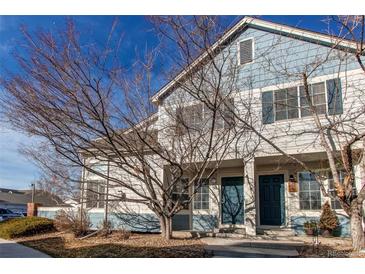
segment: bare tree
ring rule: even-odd
[[[162,233],[168,240],[172,236],[171,223],[172,217],[189,203],[202,182],[201,177],[209,179],[213,176],[226,155],[236,133],[232,126],[232,117],[227,116],[228,105],[220,95],[223,84],[223,66],[216,67],[215,63],[209,61],[210,70],[206,71],[202,70],[200,76],[191,75],[192,83],[201,78],[215,78],[213,83],[202,81],[201,85],[209,85],[209,94],[194,111],[188,111],[185,107],[187,101],[183,98],[164,108],[163,113],[155,114],[155,107],[149,100],[153,92],[152,77],[157,50],[146,54],[134,63],[133,67],[127,70],[120,61],[118,56],[123,47],[123,42],[115,22],[105,45],[81,44],[82,35],[78,33],[73,22],[69,21],[66,29],[56,34],[45,32],[30,33],[24,28],[25,48],[15,55],[21,68],[19,72],[6,74],[1,80],[4,91],[1,97],[1,105],[11,125],[20,130],[42,138],[52,151],[57,152],[53,156],[74,167],[83,168],[83,176],[88,180],[93,176],[97,176],[107,188],[120,188],[122,192],[105,193],[105,188],[92,188],[92,181],[85,181],[86,188],[106,203],[117,201],[142,205],[155,213],[159,220]],[[210,34],[214,27],[214,21],[204,20],[197,23],[201,44],[208,48]],[[81,203],[88,203],[88,194],[81,193]],[[182,178],[187,174],[191,177],[186,180]],[[223,119],[227,125],[222,129]],[[205,120],[201,116],[204,108]]]
[[[81,175],[81,168],[76,165],[70,165],[70,163],[62,158],[56,157],[53,148],[44,143],[42,144],[38,143],[35,147],[24,144],[22,146],[18,151],[27,157],[26,158],[35,163],[40,168],[40,178],[36,182],[37,188],[53,194],[62,199],[62,201],[75,205],[80,204],[80,192],[82,180]]]
[[[362,160],[364,133],[364,113],[362,75],[347,75],[347,65],[356,63],[362,68],[363,40],[362,33],[347,24],[354,21],[341,19],[342,29],[356,33],[352,42],[347,41],[348,33],[339,32],[331,33],[333,42],[326,45],[309,43],[327,51],[300,49],[309,52],[299,63],[289,59],[300,50],[294,43],[295,39],[278,35],[266,50],[254,56],[261,73],[270,75],[276,81],[269,83],[259,83],[262,79],[254,72],[241,74],[235,46],[228,46],[235,41],[236,35],[225,41],[220,40],[223,30],[217,17],[202,16],[194,17],[170,16],[151,18],[162,40],[160,46],[139,60],[128,71],[120,65],[117,55],[124,42],[111,34],[104,48],[81,45],[73,24],[69,24],[66,32],[61,32],[58,38],[46,33],[31,34],[24,32],[28,42],[29,55],[17,57],[23,70],[20,74],[9,74],[2,81],[5,92],[2,98],[2,104],[12,125],[27,132],[45,138],[58,154],[72,163],[83,168],[85,173],[93,174],[107,182],[107,186],[123,188],[123,193],[106,194],[107,199],[144,205],[158,216],[162,232],[166,238],[171,238],[171,221],[173,216],[191,202],[203,178],[212,178],[224,159],[242,159],[244,163],[258,155],[282,155],[287,163],[293,163],[314,175],[324,195],[336,199],[350,218],[353,246],[356,251],[364,246],[364,237],[362,225],[362,206],[365,194],[364,185],[356,194],[353,190],[355,186],[354,166]],[[278,126],[262,123],[267,117],[261,112],[262,100],[261,93],[256,92],[258,84],[288,90],[290,86],[283,87],[281,83],[293,83],[300,87],[300,103],[280,102],[281,106],[307,113],[305,123],[290,120]],[[345,107],[341,115],[335,115],[340,90],[336,81],[332,82],[334,93],[333,109],[324,112],[314,100],[312,79],[322,74],[323,66],[330,64],[332,73],[344,80],[343,87],[347,93],[343,95]],[[329,177],[307,164],[306,160],[288,150],[288,141],[310,140],[300,145],[302,151],[311,146],[320,147],[325,153],[324,161],[331,171],[336,191],[330,193],[323,182]],[[155,115],[156,107],[148,98],[154,94],[153,79],[156,60],[161,55],[168,68],[165,75],[174,91],[164,101]],[[184,77],[176,78],[176,72],[184,72]],[[355,27],[363,25],[361,17]],[[340,172],[345,173],[345,179],[341,180]],[[107,169],[100,170],[100,163]],[[163,74],[163,66],[158,70]],[[188,173],[189,179],[183,179]]]
[[[357,193],[356,190],[354,169],[356,165],[363,165],[365,127],[364,122],[365,109],[363,100],[365,91],[363,85],[364,73],[359,72],[355,75],[347,75],[346,70],[360,68],[364,71],[364,16],[330,18],[328,30],[329,44],[324,45],[318,40],[309,44],[304,43],[302,48],[295,44],[296,40],[278,35],[264,51],[254,57],[261,74],[266,72],[274,81],[261,84],[290,92],[290,85],[283,88],[283,83],[296,83],[291,86],[300,86],[300,102],[298,106],[298,90],[294,90],[295,98],[275,103],[277,108],[291,109],[310,118],[303,123],[289,120],[284,124],[276,126],[265,125],[265,113],[258,111],[264,103],[254,90],[261,80],[259,73],[240,73],[236,59],[228,56],[236,57],[235,46],[230,45],[235,37],[216,45],[208,42],[220,39],[212,36],[218,33],[218,24],[213,24],[215,18],[209,17],[152,17],[160,33],[170,41],[176,42],[179,57],[171,57],[184,74],[183,78],[171,78],[177,87],[168,99],[175,96],[179,90],[192,97],[195,101],[210,105],[212,98],[220,98],[215,102],[226,104],[229,97],[237,97],[233,107],[227,108],[235,122],[236,142],[246,144],[234,147],[238,158],[256,154],[267,155],[273,154],[284,156],[286,164],[295,164],[301,169],[312,173],[319,185],[323,195],[339,202],[342,208],[350,218],[351,234],[354,251],[364,247],[364,231],[362,224],[365,189],[363,184]],[[341,76],[343,93],[341,95],[341,83],[335,80],[326,83],[332,90],[332,98],[327,99],[331,101],[326,113],[326,106],[319,106],[314,95],[316,86],[311,84],[312,79],[321,75],[326,66],[336,78]],[[310,147],[320,147],[325,153],[323,160],[329,168],[330,173],[322,172],[307,163],[306,159],[290,150],[287,142],[297,143],[303,153]],[[335,191],[329,191],[324,182],[333,179]],[[303,50],[307,52],[301,60],[289,59]],[[215,26],[209,37],[200,34],[211,25]],[[216,90],[216,79],[224,81],[221,87]],[[333,22],[340,24],[340,28],[333,28]],[[225,76],[215,78],[216,72]],[[245,90],[237,96],[236,91]],[[218,92],[213,94],[217,97],[211,96],[213,90]],[[268,112],[276,111],[271,107]],[[302,145],[303,140],[310,140]],[[209,76],[203,73],[210,71]],[[342,99],[345,106],[342,110]]]
[[[280,125],[273,129],[270,125],[259,128],[249,120],[243,119],[241,114],[234,117],[245,127],[245,131],[249,128],[266,144],[291,162],[312,173],[319,184],[323,195],[337,200],[350,219],[352,241],[354,250],[359,250],[364,247],[364,231],[362,224],[365,189],[363,184],[357,193],[354,172],[355,165],[363,165],[364,143],[364,109],[363,99],[364,93],[363,84],[364,74],[357,71],[355,75],[349,75],[345,72],[357,61],[359,66],[363,69],[363,34],[364,28],[363,17],[358,17],[356,23],[348,18],[339,20],[343,25],[343,30],[329,33],[333,44],[324,52],[319,51],[312,57],[308,52],[304,62],[293,67],[290,59],[283,56],[291,56],[300,50],[286,41],[280,41],[280,37],[272,46],[270,51],[274,51],[282,59],[269,58],[266,51],[265,56],[261,56],[263,70],[288,83],[292,82],[293,87],[300,86],[300,105],[297,104],[297,94],[292,102],[288,96],[285,102],[274,101],[274,108],[268,112],[277,111],[276,116],[281,108],[296,110],[312,118],[300,125],[295,121],[288,121],[284,126]],[[287,145],[283,141],[299,142],[306,139],[310,140],[305,144],[304,149],[319,145],[325,152],[325,160],[327,161],[331,176],[308,165],[305,158],[290,153]],[[327,89],[330,84],[333,91],[331,98],[327,98],[331,102],[327,110],[318,104],[316,97],[318,85],[311,84],[312,79],[319,76],[325,66],[331,67],[331,72],[337,78],[342,78],[342,89],[345,94],[341,94],[341,82],[335,80],[327,84]],[[323,182],[331,177],[334,183],[335,191],[330,192]],[[353,28],[361,28],[356,30],[362,35],[351,35],[352,41],[345,39],[349,36],[344,29],[353,30]],[[247,112],[252,112],[253,105],[246,102],[248,97],[243,97],[245,107]],[[279,83],[276,90],[285,90],[289,94],[291,86],[283,88]],[[351,21],[352,27],[344,26]],[[324,47],[318,42],[317,48]],[[280,46],[287,42],[285,49]],[[344,107],[342,110],[342,100],[344,100]],[[263,112],[262,119],[266,118]],[[345,175],[341,178],[340,173]]]

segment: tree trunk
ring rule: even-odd
[[[351,235],[353,250],[358,251],[364,248],[365,247],[364,238],[364,231],[362,225],[362,220],[361,207],[358,203],[356,199],[351,203],[350,214]]]
[[[165,217],[165,234],[164,236],[166,240],[170,240],[172,237],[172,219],[169,217]]]
[[[166,227],[165,220],[163,216],[161,216],[159,217],[160,225],[161,233],[162,237],[165,237],[166,231]]]

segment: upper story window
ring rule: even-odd
[[[303,86],[297,86],[274,91],[267,91],[262,93],[262,116],[263,124],[269,124],[277,121],[305,117],[312,115],[309,106],[309,101],[307,100]],[[343,109],[341,85],[340,79],[337,78],[309,85],[309,89],[310,101],[316,110],[317,114],[325,114],[327,113],[331,115],[339,114],[343,114]]]
[[[181,108],[181,107],[176,110],[176,134],[179,135],[185,134],[188,130],[196,131],[200,130],[205,125],[211,126],[213,112],[203,103],[192,105]],[[216,113],[215,125],[215,129],[231,129],[234,125],[234,117],[233,113],[234,109],[234,102],[233,98],[229,98],[224,101]]]
[[[229,98],[224,101],[221,106],[216,116],[216,120],[215,127],[218,129],[229,129],[233,127],[234,125],[234,100],[233,98]]]
[[[294,118],[298,118],[298,105],[297,92],[297,88],[290,88],[281,90],[275,92],[274,98],[275,102],[275,114],[276,120],[290,119]]]
[[[105,200],[105,186],[103,182],[99,181],[88,181],[87,183],[86,196],[86,207],[89,208],[104,208]]]
[[[315,107],[317,113],[320,114],[325,114],[326,112],[326,97],[325,86],[325,82],[322,82],[311,85],[308,86],[310,98],[313,106]],[[309,103],[306,97],[304,89],[304,86],[300,86],[300,99],[301,113],[301,117],[311,116],[311,112],[309,108]]]
[[[253,61],[253,53],[254,55],[253,48],[253,39],[248,39],[246,40],[240,41],[239,44],[238,56],[239,64],[241,65],[245,64],[250,63]]]

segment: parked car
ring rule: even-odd
[[[23,217],[25,216],[19,213],[15,213],[8,209],[2,208],[0,208],[0,222],[8,219],[15,218]]]

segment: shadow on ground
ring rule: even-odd
[[[53,257],[66,258],[161,258],[177,258],[200,257],[207,257],[208,255],[205,251],[202,245],[181,245],[183,244],[167,246],[163,245],[154,247],[141,245],[141,246],[132,245],[134,239],[130,239],[119,243],[97,243],[93,244],[92,238],[89,238],[87,242],[83,240],[73,240],[71,243],[66,241],[63,237],[51,237],[46,239],[28,240],[20,241],[19,243],[43,252]],[[174,240],[177,241],[184,241],[182,240]]]

